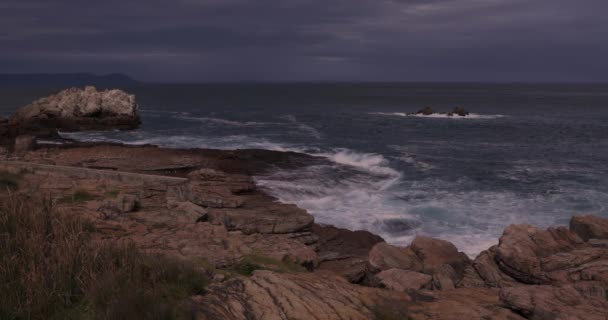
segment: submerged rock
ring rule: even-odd
[[[39,99],[17,111],[9,120],[9,125],[13,135],[26,132],[39,135],[52,135],[57,130],[71,131],[92,130],[123,129],[135,129],[140,123],[139,111],[134,95],[130,95],[123,91],[118,89],[99,91],[94,87],[88,86],[83,89],[77,88],[70,88],[53,95]]]
[[[455,107],[452,111],[447,114],[450,116],[456,115],[464,117],[469,115],[469,112],[467,111],[463,108],[459,107]]]

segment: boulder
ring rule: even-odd
[[[383,242],[375,245],[370,251],[368,257],[369,262],[372,268],[379,270],[385,270],[395,268],[419,272],[422,272],[423,268],[423,263],[412,249],[408,247],[397,247]]]
[[[410,246],[411,249],[422,262],[424,272],[428,274],[432,274],[446,264],[451,266],[456,273],[461,275],[468,264],[470,264],[470,261],[467,255],[458,251],[454,245],[448,241],[436,239],[424,236],[417,236],[413,241]]]
[[[511,277],[521,282],[529,284],[541,284],[550,283],[553,279],[543,268],[543,263],[546,263],[554,255],[560,253],[569,252],[581,246],[583,242],[577,235],[562,227],[545,230],[541,230],[530,225],[520,224],[507,227],[500,239],[495,258],[500,269]],[[573,261],[573,266],[577,262]]]
[[[176,204],[174,211],[176,212],[175,218],[179,220],[184,220],[191,223],[202,222],[208,221],[208,212],[203,208],[190,202],[182,202]]]
[[[429,275],[417,272],[393,268],[391,269],[385,270],[375,275],[376,278],[379,284],[387,289],[399,291],[418,290],[429,286],[433,277],[429,276]]]
[[[517,281],[502,271],[496,263],[496,256],[497,246],[494,246],[489,249],[482,252],[477,256],[473,262],[473,267],[477,273],[484,282],[485,286],[493,288],[498,288],[514,286],[519,284]]]
[[[17,153],[22,153],[31,150],[35,149],[37,144],[37,140],[35,136],[31,135],[21,135],[15,138],[14,147],[14,152]]]
[[[573,286],[556,287],[552,286],[543,285],[541,286],[532,286],[505,288],[500,291],[500,299],[506,306],[530,319],[552,319],[575,320],[604,320],[608,318],[608,303],[605,298],[596,298],[589,295],[585,296]]]
[[[319,270],[326,270],[331,271],[342,276],[352,283],[359,283],[363,281],[368,272],[367,256],[371,248],[376,244],[384,241],[382,238],[367,231],[352,231],[329,226],[314,224],[312,231],[318,238],[316,245],[317,250],[320,260]]]
[[[416,112],[416,114],[427,115],[431,115],[435,112],[434,111],[431,107],[425,107]]]
[[[28,105],[19,109],[9,120],[10,129],[13,135],[17,135],[21,133],[30,133],[38,135],[53,135],[57,129],[67,131],[94,130],[119,129],[134,129],[140,124],[138,106],[134,97],[119,89],[99,91],[94,87],[88,86],[83,89],[77,88],[66,89],[54,95],[39,99]]]
[[[103,201],[101,205],[97,211],[101,213],[105,219],[111,219],[122,214],[132,212],[139,208],[141,203],[139,196],[134,194],[120,194],[112,199],[108,199]]]
[[[586,241],[590,239],[608,239],[608,219],[602,218],[597,216],[589,215],[585,215],[581,216],[575,216],[571,218],[570,225],[570,230],[575,233],[581,238]]]

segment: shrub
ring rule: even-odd
[[[13,190],[14,190],[18,189],[20,176],[18,175],[6,172],[0,172],[0,191]]]
[[[0,200],[0,319],[189,319],[188,297],[202,293],[208,280],[206,276],[192,264],[164,256],[143,253],[130,243],[111,244],[93,240],[91,232],[90,223],[78,216],[60,212],[54,208],[50,199],[38,200],[12,195]]]
[[[81,189],[74,192],[73,194],[69,195],[63,197],[58,200],[59,203],[65,203],[78,204],[86,202],[93,200],[100,198],[99,197],[91,193],[86,190]]]

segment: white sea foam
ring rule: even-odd
[[[225,125],[234,126],[263,126],[276,125],[280,125],[283,123],[267,122],[245,121],[244,122],[219,118],[209,117],[195,117],[187,115],[180,115],[175,117],[175,118],[188,121],[195,121],[208,123],[209,122]]]
[[[456,120],[477,119],[494,119],[506,117],[508,116],[504,115],[496,114],[492,115],[484,115],[480,114],[472,113],[466,116],[460,116],[456,115],[450,116],[446,114],[438,113],[434,113],[430,115],[415,114],[411,114],[398,112],[371,112],[373,113],[368,113],[373,115],[390,116],[406,117],[429,118],[452,119]]]

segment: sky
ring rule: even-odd
[[[531,82],[546,81],[608,82],[608,0],[192,0],[0,0],[0,73],[62,72],[125,73],[144,81],[168,82],[181,81],[527,81]]]

